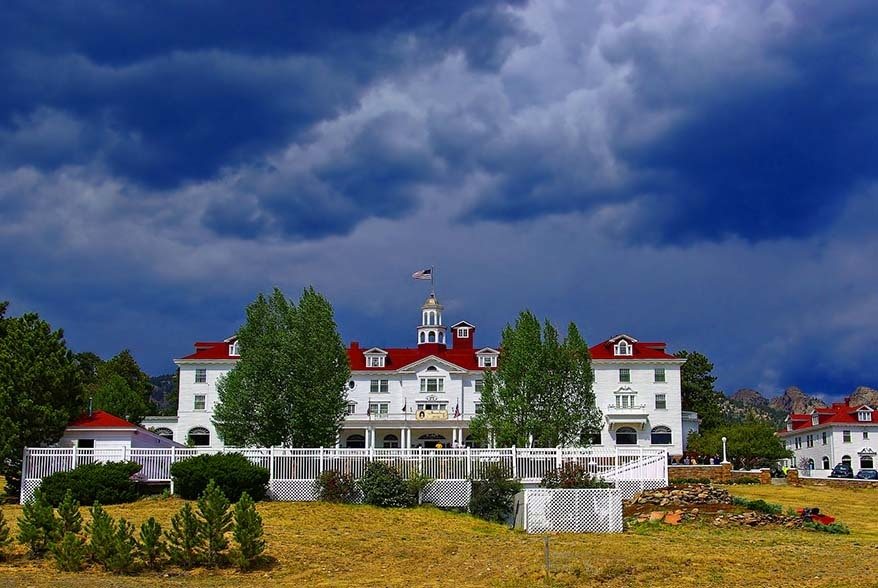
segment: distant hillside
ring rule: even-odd
[[[801,413],[806,413],[813,409],[826,406],[825,402],[818,397],[809,395],[795,385],[787,388],[778,396],[767,398],[757,390],[746,388],[738,390],[725,400],[722,410],[726,417],[735,420],[744,419],[749,413],[759,419],[767,420],[779,425],[790,412]],[[849,406],[856,407],[866,404],[878,408],[878,390],[864,386],[859,386],[850,395]]]
[[[164,374],[166,375],[155,376],[150,378],[150,382],[153,386],[151,394],[151,399],[157,408],[159,414],[173,415],[176,414],[177,404],[177,383],[176,374]]]

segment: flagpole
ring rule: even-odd
[[[435,270],[434,266],[431,266],[431,273],[430,271],[431,279],[431,292],[434,296],[435,294],[435,287],[434,283],[435,275]]]

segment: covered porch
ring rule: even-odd
[[[461,422],[446,426],[439,426],[435,424],[427,426],[420,426],[414,423],[403,423],[397,426],[392,426],[387,423],[377,423],[372,426],[346,426],[339,435],[336,446],[340,448],[399,448],[403,449],[416,448],[432,449],[437,448],[451,448],[478,447],[468,429],[467,423]]]

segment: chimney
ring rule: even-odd
[[[350,345],[350,349],[353,350],[359,350],[360,348],[359,342],[357,341],[351,341]]]

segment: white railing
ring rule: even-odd
[[[385,462],[397,468],[406,479],[418,472],[434,480],[461,481],[480,478],[487,464],[500,464],[515,478],[526,484],[536,484],[549,472],[568,462],[577,463],[593,475],[632,489],[657,488],[667,484],[667,454],[665,450],[641,448],[506,448],[414,449],[266,448],[226,448],[222,450],[206,448],[130,449],[83,449],[75,448],[29,448],[25,450],[22,477],[22,502],[28,498],[44,477],[88,463],[114,461],[132,461],[143,465],[138,477],[146,483],[173,483],[170,472],[172,463],[202,454],[227,453],[241,453],[251,461],[269,470],[271,488],[285,487],[310,488],[314,480],[324,471],[337,471],[361,478],[369,461]],[[298,494],[278,491],[271,492],[276,497],[293,496]]]

